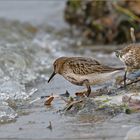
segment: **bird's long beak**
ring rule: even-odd
[[[48,81],[48,83],[49,83],[51,79],[55,76],[55,74],[57,73],[53,72]]]

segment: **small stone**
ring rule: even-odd
[[[131,129],[130,128],[130,132],[129,130],[124,140],[140,140],[140,127],[135,127]]]
[[[19,130],[23,130],[24,129],[20,127]]]

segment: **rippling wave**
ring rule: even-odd
[[[0,19],[0,122],[2,123],[11,121],[15,121],[16,117],[18,116],[17,109],[19,107],[29,103],[30,95],[34,93],[33,91],[30,92],[26,90],[25,85],[41,77],[46,77],[51,68],[52,61],[57,57],[63,56],[67,52],[63,51],[70,45],[74,42],[66,37],[61,37],[53,33],[53,31],[49,31],[50,29],[45,31],[40,27],[35,27],[28,23],[21,23],[17,21],[13,21],[2,19]]]

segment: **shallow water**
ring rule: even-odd
[[[0,5],[0,17],[4,17],[0,19],[0,139],[13,138],[30,138],[34,139],[53,138],[84,138],[105,139],[109,140],[114,139],[121,140],[126,134],[128,130],[137,124],[137,121],[131,122],[132,117],[125,115],[119,118],[126,118],[126,120],[121,120],[115,123],[114,118],[105,122],[99,119],[98,121],[91,116],[85,116],[83,117],[79,116],[65,115],[58,111],[64,108],[65,102],[56,98],[52,105],[48,107],[44,106],[44,99],[30,104],[33,100],[44,95],[59,95],[66,92],[67,89],[71,94],[72,97],[76,91],[83,89],[83,87],[79,87],[71,84],[62,77],[57,75],[49,84],[47,82],[48,78],[52,71],[52,64],[55,59],[61,56],[85,56],[97,58],[104,63],[112,66],[116,66],[122,65],[115,56],[112,48],[116,49],[116,46],[81,46],[82,42],[82,39],[78,37],[72,37],[67,31],[67,27],[62,19],[62,13],[64,5],[64,2],[55,2],[36,1],[32,3],[31,1],[27,2],[20,1],[6,2],[2,1]],[[48,129],[49,121],[52,123],[52,130]],[[102,51],[102,47],[110,48],[109,51]],[[136,114],[133,118],[137,120],[140,116]],[[117,129],[121,130],[120,134],[116,133]],[[50,10],[58,5],[56,10]],[[9,7],[11,12],[5,12]],[[21,9],[20,14],[16,13]],[[21,12],[26,11],[25,15]],[[100,87],[96,86],[94,89]]]

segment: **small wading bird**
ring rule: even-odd
[[[126,82],[127,72],[132,72],[136,70],[140,69],[140,44],[131,44],[129,45],[123,49],[121,50],[116,52],[116,56],[119,57],[120,60],[125,63],[126,66],[124,78],[124,86],[126,86]]]
[[[67,80],[72,83],[76,85],[82,86],[86,86],[87,90],[87,91],[82,92],[86,95],[89,96],[91,92],[91,88],[90,85],[100,84],[105,82],[106,81],[111,79],[116,73],[120,72],[120,70],[124,70],[124,68],[114,68],[107,66],[104,65],[98,62],[97,60],[89,58],[77,57],[61,57],[57,59],[56,59],[54,63],[53,62],[54,70],[54,71],[50,77],[48,81],[48,84],[52,78],[53,78],[55,74],[59,74],[61,75]]]
[[[126,65],[124,79],[124,87],[126,87],[126,82],[127,72],[130,72],[140,69],[140,45],[139,43],[135,43],[136,39],[135,38],[134,32],[134,28],[130,28],[130,33],[132,41],[134,42],[128,45],[124,48],[121,50],[117,50],[116,52],[116,56]]]

